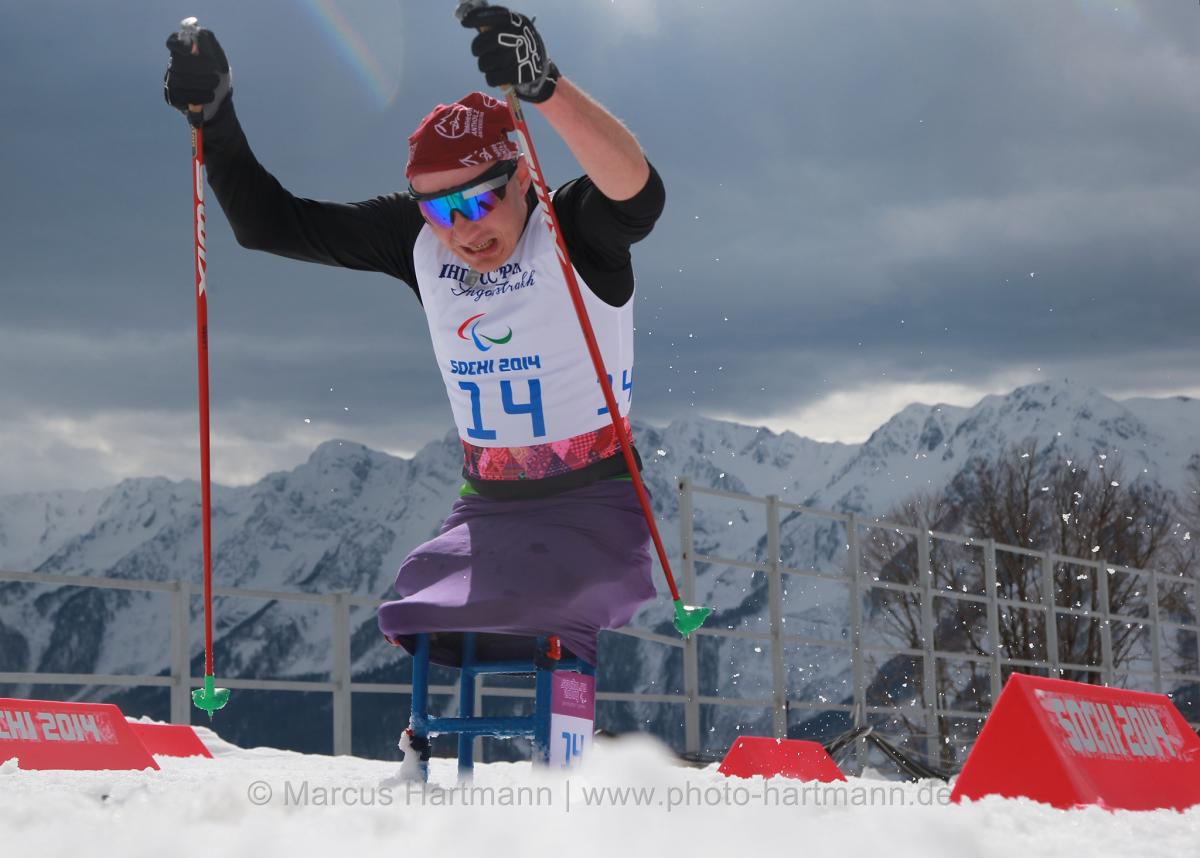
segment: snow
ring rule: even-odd
[[[835,855],[885,854],[892,858],[1087,855],[1091,858],[1193,854],[1200,839],[1200,807],[1188,811],[1112,812],[1093,807],[1062,812],[1027,800],[988,799],[959,806],[944,803],[949,791],[939,782],[900,784],[858,778],[827,787],[780,779],[727,779],[715,770],[683,767],[658,744],[642,736],[598,743],[583,768],[569,773],[533,770],[527,762],[478,765],[471,791],[457,786],[452,760],[435,759],[429,790],[394,782],[398,763],[307,755],[262,748],[241,750],[198,728],[215,759],[157,757],[160,772],[35,772],[0,764],[0,830],[6,854],[51,858],[93,855],[247,858],[352,855],[478,856],[497,854],[572,856],[721,856],[774,854]],[[619,790],[641,790],[642,806],[614,799]],[[588,803],[589,791],[609,789],[606,801]],[[500,805],[505,797],[523,805]]]

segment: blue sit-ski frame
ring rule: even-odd
[[[459,715],[455,717],[433,717],[428,714],[429,640],[428,634],[415,634],[412,681],[412,708],[409,728],[414,736],[422,739],[441,734],[458,734],[458,770],[460,777],[469,777],[473,771],[474,759],[473,739],[477,736],[508,738],[527,735],[532,738],[534,763],[549,763],[552,679],[554,670],[566,670],[594,676],[595,667],[576,657],[544,662],[547,666],[538,666],[533,655],[527,660],[481,661],[476,658],[476,634],[464,633],[463,638],[459,696]],[[529,716],[485,717],[475,715],[475,681],[477,676],[487,674],[535,675],[535,694],[534,713]],[[547,653],[548,638],[529,638],[531,648],[537,653]]]

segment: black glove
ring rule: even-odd
[[[225,54],[211,30],[199,29],[195,37],[198,50],[193,55],[192,44],[181,40],[178,33],[173,33],[165,42],[171,56],[164,80],[164,95],[168,104],[187,114],[189,104],[203,105],[203,121],[209,121],[214,117],[232,90],[231,71]]]
[[[553,94],[560,75],[556,66],[547,56],[542,39],[535,28],[533,20],[502,6],[483,6],[467,12],[460,21],[464,27],[485,30],[475,37],[471,45],[472,53],[479,58],[479,68],[486,76],[489,86],[513,86],[517,95],[523,100],[535,103],[545,102]]]

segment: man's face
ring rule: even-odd
[[[489,272],[499,267],[511,256],[523,231],[528,211],[525,196],[532,180],[524,160],[520,158],[517,170],[507,184],[504,198],[494,209],[478,220],[471,221],[458,211],[452,213],[452,227],[443,227],[425,217],[427,224],[441,243],[473,269],[482,272]],[[424,195],[461,186],[488,171],[495,163],[418,174],[413,176],[410,181],[413,190]]]

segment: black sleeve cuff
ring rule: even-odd
[[[230,93],[212,118],[204,122],[202,126],[206,150],[219,150],[237,141],[244,136],[233,103],[233,95]]]

